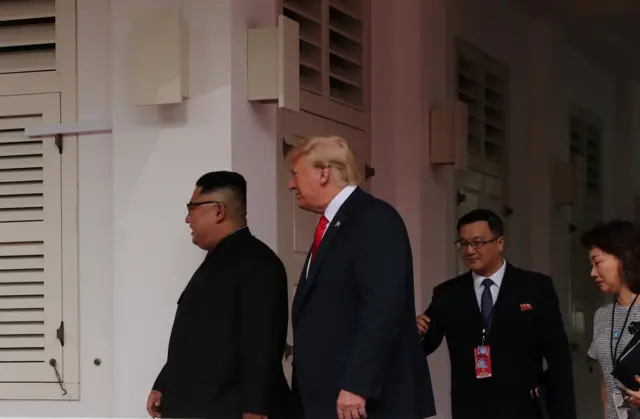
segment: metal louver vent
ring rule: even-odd
[[[56,70],[56,59],[55,0],[0,0],[0,74],[43,71]]]

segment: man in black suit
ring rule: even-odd
[[[477,209],[463,216],[458,223],[459,238],[456,243],[461,252],[462,259],[471,271],[436,286],[429,308],[417,318],[418,328],[423,335],[423,347],[426,354],[433,353],[446,336],[451,366],[452,419],[540,419],[545,409],[535,400],[536,390],[543,380],[543,358],[547,361],[548,369],[545,373],[548,408],[553,419],[575,419],[576,415],[572,365],[569,343],[565,333],[557,296],[550,277],[542,274],[519,269],[503,260],[502,253],[504,246],[503,223],[499,216],[489,210]]]
[[[290,189],[296,192],[298,205],[303,209],[322,215],[315,234],[315,239],[303,269],[293,303],[292,318],[294,344],[292,389],[302,408],[305,419],[348,418],[421,419],[435,414],[429,371],[415,326],[414,291],[411,248],[404,222],[392,206],[357,187],[359,175],[353,156],[344,139],[336,137],[317,137],[299,141],[290,152],[292,163]]]
[[[251,234],[246,222],[246,182],[238,173],[220,171],[206,174],[198,180],[191,199],[187,204],[188,214],[185,221],[190,225],[193,244],[208,251],[206,258],[194,274],[180,297],[169,344],[167,360],[156,380],[148,399],[147,408],[150,415],[171,418],[272,419],[288,417],[290,405],[290,391],[283,372],[282,363],[286,340],[288,316],[288,297],[286,273],[283,264],[271,249]]]

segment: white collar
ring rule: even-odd
[[[500,287],[503,280],[506,269],[507,262],[503,259],[501,267],[492,275],[487,278],[491,279],[498,288]],[[474,282],[474,286],[477,288],[481,286],[483,280],[488,277],[479,275],[472,271],[472,275]]]
[[[349,197],[353,193],[357,187],[357,185],[347,185],[334,197],[327,207],[324,213],[325,219],[326,217],[330,224],[340,208]]]

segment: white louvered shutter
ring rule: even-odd
[[[502,216],[505,222],[505,230],[508,230],[508,218],[511,212],[508,202],[507,186],[508,182],[509,110],[509,67],[470,44],[460,39],[456,39],[456,66],[455,79],[458,99],[468,105],[468,133],[467,144],[469,168],[466,172],[458,175],[457,183],[458,191],[458,217],[477,207],[489,209]]]
[[[456,43],[457,66],[456,71],[456,88],[459,100],[468,104],[468,148],[469,165],[471,169],[506,180],[507,174],[508,149],[509,93],[509,68],[477,48],[459,39]]]
[[[0,74],[56,70],[56,0],[0,0]]]
[[[30,125],[60,123],[60,97],[58,93],[0,97],[0,382],[57,383],[56,373],[49,362],[54,358],[59,374],[63,374],[62,345],[55,334],[62,321],[61,191],[61,157],[53,139],[31,139],[23,135],[24,128]]]

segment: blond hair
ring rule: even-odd
[[[309,162],[313,167],[324,168],[330,168],[332,174],[332,178],[337,186],[356,185],[360,182],[360,174],[356,163],[354,153],[350,150],[346,140],[337,136],[321,137],[316,137],[303,138],[297,142],[290,151],[292,162],[303,156],[307,158]]]

